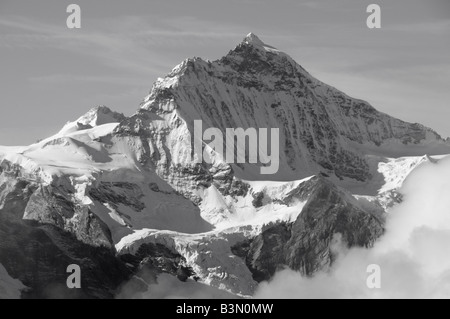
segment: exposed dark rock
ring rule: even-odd
[[[29,190],[33,188],[28,181],[15,182],[14,188],[9,190],[5,197],[4,205],[0,210],[0,262],[12,277],[20,280],[29,289],[23,292],[23,298],[112,298],[117,288],[121,282],[129,278],[131,271],[119,260],[115,257],[114,252],[107,248],[88,245],[81,242],[71,234],[64,231],[53,225],[40,223],[21,219],[33,193]],[[78,264],[81,269],[81,289],[68,289],[66,283],[67,278],[70,274],[65,271],[70,264]]]
[[[120,256],[121,260],[134,266],[138,274],[144,272],[148,275],[149,273],[153,274],[155,280],[160,273],[167,273],[176,276],[181,281],[185,281],[189,278],[194,276],[195,274],[192,268],[185,266],[186,260],[179,254],[172,251],[166,247],[160,244],[147,243],[140,246],[138,250],[134,255],[126,254]]]
[[[262,207],[263,206],[264,192],[260,192],[253,194],[253,198],[252,205],[256,208]]]
[[[132,207],[137,211],[142,211],[145,207],[144,203],[139,200],[144,196],[139,186],[135,184],[129,183],[121,183],[117,182],[113,183],[109,183],[101,182],[96,187],[89,189],[89,195],[95,200],[102,203],[108,203],[116,207],[120,204]]]

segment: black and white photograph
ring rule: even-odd
[[[446,0],[240,0],[89,0],[0,0],[0,299],[173,299],[161,310],[174,317],[212,317],[239,314],[258,314],[261,318],[283,311],[278,299],[450,299],[450,1]]]

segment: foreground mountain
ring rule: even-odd
[[[439,154],[450,154],[450,145],[435,132],[418,124],[410,124],[381,113],[365,102],[353,99],[314,78],[288,56],[250,34],[224,58],[211,62],[196,58],[186,60],[165,77],[157,81],[137,112],[130,118],[104,107],[94,108],[53,136],[27,147],[0,147],[0,261],[10,277],[18,279],[28,288],[21,295],[25,297],[50,297],[55,296],[105,298],[116,296],[136,296],[121,289],[144,292],[160,273],[169,273],[182,281],[193,280],[242,296],[252,296],[259,282],[271,278],[277,270],[287,266],[307,276],[330,266],[333,261],[332,242],[339,236],[347,246],[371,247],[383,233],[384,216],[388,208],[401,200],[398,190],[411,171],[424,162],[440,160]],[[203,145],[213,164],[195,162],[199,155],[194,149],[194,120],[202,120],[204,129],[216,127],[225,132],[227,128],[280,128],[280,167],[274,175],[260,175],[260,164],[229,164],[213,148]],[[66,268],[70,264],[80,264],[84,281],[80,292],[65,288]]]

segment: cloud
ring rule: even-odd
[[[450,244],[450,182],[447,178],[450,174],[450,158],[446,158],[437,164],[428,163],[420,167],[409,176],[402,188],[402,192],[405,196],[404,202],[391,210],[387,219],[386,233],[372,249],[364,249],[358,248],[346,250],[340,245],[337,261],[329,271],[318,273],[311,278],[306,278],[291,270],[286,270],[278,273],[271,282],[261,284],[255,296],[257,298],[448,298],[450,294],[450,256],[447,251]],[[368,277],[367,268],[371,263],[381,266],[381,289],[369,289],[366,283]]]
[[[182,282],[172,275],[166,274],[160,274],[157,279],[151,278],[155,276],[145,271],[141,271],[141,273],[129,282],[124,285],[117,296],[118,299],[202,299],[235,299],[239,298],[225,291],[190,280],[186,282]],[[137,280],[144,284],[148,289],[137,289],[136,280]]]

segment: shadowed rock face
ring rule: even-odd
[[[7,194],[3,193],[4,199],[0,213],[0,262],[12,277],[20,280],[28,289],[22,292],[22,298],[49,298],[53,299],[66,298],[102,298],[114,298],[124,283],[136,286],[132,289],[136,293],[146,291],[147,286],[138,280],[132,278],[132,274],[145,275],[146,282],[156,281],[157,275],[164,272],[174,275],[180,280],[184,281],[188,278],[194,276],[193,270],[185,266],[185,259],[162,245],[145,244],[141,246],[136,255],[124,255],[117,257],[114,250],[103,245],[85,244],[70,233],[63,230],[61,225],[54,222],[62,218],[58,211],[48,216],[54,216],[56,220],[40,220],[41,222],[21,219],[26,209],[30,207],[30,202],[36,194],[43,194],[41,189],[25,181],[13,181],[14,187],[9,189]],[[66,272],[67,267],[72,264],[80,265],[81,271],[81,289],[68,289],[65,282],[70,274]],[[88,226],[84,231],[87,238],[91,231]]]
[[[4,161],[0,174],[0,261],[11,277],[20,280],[28,289],[22,292],[22,298],[77,298],[114,298],[124,283],[135,285],[134,292],[145,292],[147,287],[138,280],[132,278],[133,274],[144,275],[150,284],[162,272],[171,274],[183,281],[194,276],[193,270],[186,266],[184,258],[162,245],[143,244],[135,256],[127,255],[117,256],[109,235],[109,230],[92,212],[79,210],[69,197],[70,191],[52,186],[44,186],[22,179],[20,168]],[[112,187],[133,189],[134,185],[123,183],[102,185],[90,195],[96,198],[101,196],[113,202],[140,206],[139,200],[132,198],[126,198],[119,193],[112,192]],[[67,267],[72,264],[80,265],[81,271],[81,289],[68,289],[66,283],[68,276]],[[74,225],[67,224],[67,220],[74,216],[75,211],[79,216],[79,222]]]
[[[96,216],[88,209],[75,204],[71,199],[69,195],[70,191],[61,187],[47,186],[39,185],[28,200],[23,216],[23,220],[33,220],[45,224],[53,225],[63,230],[70,231],[79,240],[94,247],[104,247],[113,248],[110,232],[107,226]],[[77,214],[77,223],[70,222],[75,214]]]
[[[145,293],[148,288],[148,284],[157,283],[157,276],[163,273],[170,274],[176,277],[181,281],[185,282],[188,278],[192,277],[196,280],[199,278],[195,276],[195,272],[191,268],[186,266],[186,260],[179,254],[172,251],[165,246],[160,244],[147,243],[140,246],[135,255],[127,254],[121,255],[120,259],[128,264],[133,266],[136,274],[136,277],[131,278],[131,280],[126,282],[118,296],[120,298],[127,298],[126,291],[133,291],[134,294]]]
[[[248,267],[252,271],[254,279],[259,282],[270,279],[277,270],[286,266],[308,276],[313,274],[317,271],[326,268],[333,262],[332,241],[337,235],[341,236],[343,242],[349,247],[357,246],[362,247],[371,247],[377,238],[383,234],[383,215],[369,213],[360,208],[357,202],[347,193],[321,177],[314,177],[294,196],[298,198],[307,197],[308,201],[304,207],[302,213],[294,223],[282,223],[269,227],[253,239],[239,244],[233,247],[233,252],[237,255],[244,258]]]
[[[124,264],[114,256],[114,252],[104,247],[95,247],[81,242],[73,235],[64,231],[59,227],[49,224],[42,224],[35,221],[22,220],[26,208],[34,192],[39,191],[36,186],[22,180],[16,180],[11,182],[8,190],[3,189],[2,197],[4,198],[0,211],[0,262],[12,277],[18,279],[31,289],[22,293],[24,298],[112,298],[118,285],[129,277],[131,272]],[[81,269],[81,282],[82,288],[71,290],[66,287],[66,280],[69,275],[66,271],[69,264],[78,264]]]

